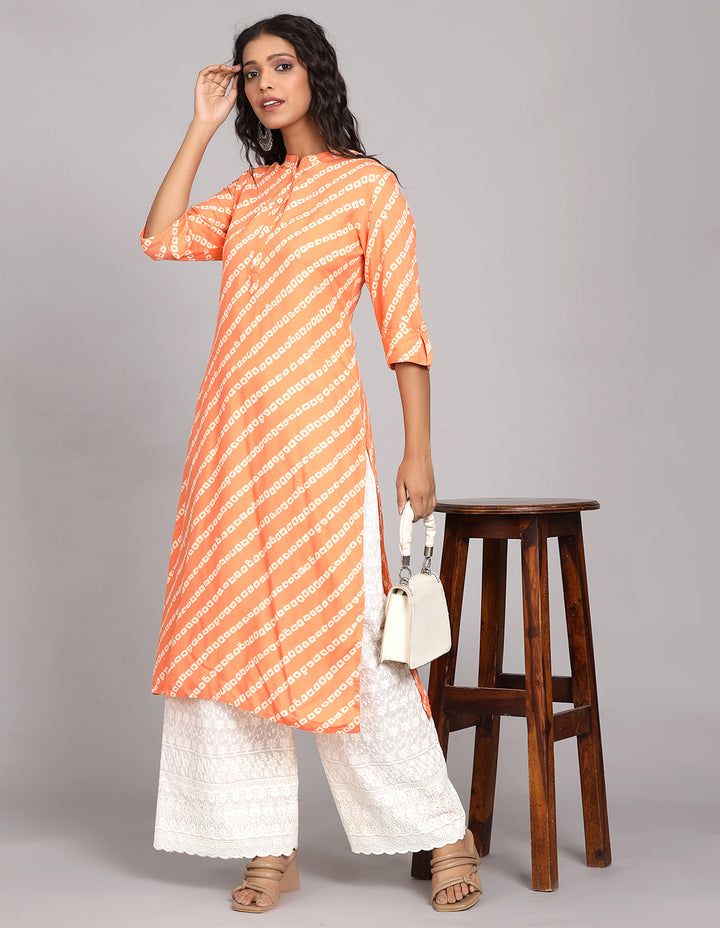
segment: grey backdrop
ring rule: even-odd
[[[719,4],[712,2],[554,0],[550,2],[307,2],[285,7],[253,2],[3,2],[3,86],[2,585],[2,911],[12,925],[235,925],[228,892],[242,876],[242,864],[153,851],[152,832],[163,701],[149,692],[173,523],[194,404],[215,324],[220,266],[149,261],[137,235],[190,119],[197,71],[229,58],[234,30],[274,11],[301,12],[322,22],[335,45],[366,148],[398,171],[417,224],[423,309],[436,356],[431,372],[433,457],[439,497],[530,495],[595,496],[603,507],[584,518],[614,862],[606,871],[585,868],[575,743],[556,746],[561,888],[551,895],[531,892],[524,721],[504,720],[492,851],[480,868],[486,895],[465,919],[488,925],[709,925],[717,908],[718,801],[717,692],[717,334],[720,135],[717,118]],[[310,734],[299,731],[302,889],[271,915],[276,925],[385,925],[403,917],[436,925],[426,884],[409,880],[410,857],[356,857],[349,852]],[[403,448],[396,376],[387,369],[370,303],[364,295],[353,323],[375,436],[390,561],[395,571],[394,478]],[[208,198],[245,169],[229,120],[211,140],[190,201]],[[476,665],[480,548],[471,545],[459,682],[472,684]],[[522,669],[519,569],[513,558],[506,668]],[[468,801],[472,732],[452,735],[448,768],[464,802]],[[554,548],[551,583],[554,670],[568,670]]]

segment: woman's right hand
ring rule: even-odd
[[[242,69],[242,64],[232,65],[219,64],[205,67],[199,73],[195,88],[194,111],[194,122],[210,126],[214,129],[218,128],[227,117],[235,104],[237,96],[239,79],[236,74]],[[232,81],[232,86],[226,96],[226,90]]]

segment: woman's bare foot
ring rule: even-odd
[[[259,893],[254,890],[247,889],[237,891],[233,894],[233,898],[239,903],[245,905],[255,902],[259,906],[266,906],[272,903],[271,897],[264,893]],[[267,861],[276,864],[280,862],[286,865],[296,857],[297,848],[289,855],[274,856],[270,855],[262,857],[257,856],[253,859],[256,861]]]
[[[439,892],[435,898],[438,904],[443,905],[458,901],[471,892],[477,892],[476,888],[463,881],[458,882]],[[455,853],[468,853],[464,838],[456,842],[432,850],[432,857]],[[456,868],[451,868],[432,875],[432,886],[434,887],[439,883],[451,878],[455,875],[461,876],[467,872],[467,867],[460,866]]]

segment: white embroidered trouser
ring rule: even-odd
[[[353,853],[403,853],[442,846],[460,839],[465,835],[465,811],[449,777],[433,721],[426,715],[414,680],[405,664],[378,662],[385,595],[382,587],[379,523],[375,480],[368,460],[366,470],[364,509],[364,549],[365,607],[360,675],[360,733],[315,733],[318,750],[338,812]],[[223,702],[199,698],[165,697],[164,718],[154,840],[155,849],[224,858],[289,854],[298,844],[298,779],[293,727],[280,724]]]

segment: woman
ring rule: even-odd
[[[276,906],[279,892],[297,888],[297,770],[292,727],[314,731],[326,776],[354,853],[400,853],[433,848],[433,906],[440,911],[469,907],[481,894],[477,852],[458,795],[450,783],[424,690],[415,670],[378,660],[384,597],[391,585],[386,557],[372,433],[349,325],[364,282],[370,291],[388,365],[397,375],[404,417],[405,451],[396,480],[398,512],[409,497],[416,521],[434,510],[436,499],[430,448],[429,371],[432,351],[420,309],[413,220],[393,172],[364,153],[332,48],[319,25],[302,16],[278,15],[247,28],[235,38],[233,65],[208,65],[197,78],[193,121],[152,205],[139,239],[153,259],[223,260],[218,324],[199,396],[183,476],[152,690],[166,696],[154,847],[220,857],[253,857],[242,885],[233,890],[233,909],[260,913]],[[187,208],[194,176],[208,142],[235,106],[236,135],[260,162],[207,201]]]

